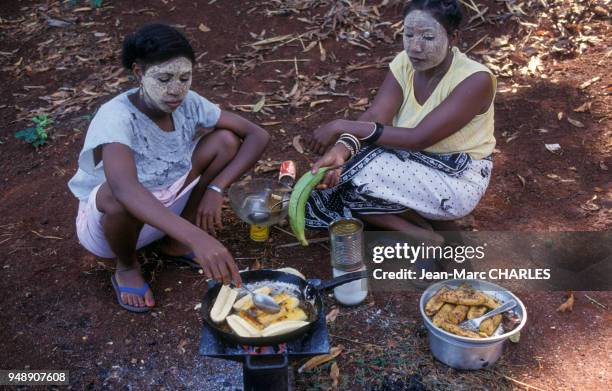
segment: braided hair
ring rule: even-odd
[[[195,53],[190,43],[182,33],[173,27],[163,24],[156,23],[145,25],[135,32],[126,36],[123,43],[122,56],[122,63],[125,68],[131,69],[134,62],[146,65],[163,62],[178,57],[187,57],[193,64],[195,61]]]
[[[415,10],[420,10],[425,11],[432,15],[445,29],[448,35],[452,35],[459,27],[463,19],[463,13],[460,5],[457,0],[412,0],[406,4],[404,11],[404,18],[411,12]]]

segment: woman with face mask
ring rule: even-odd
[[[326,124],[315,130],[309,146],[323,155],[312,167],[313,173],[321,167],[343,164],[343,168],[328,172],[318,190],[308,200],[306,226],[313,228],[325,228],[334,220],[343,216],[356,215],[371,225],[385,230],[402,231],[417,240],[440,244],[443,237],[431,232],[431,227],[423,218],[431,220],[454,220],[469,214],[476,206],[488,186],[492,166],[491,155],[495,146],[493,102],[496,86],[496,79],[485,66],[470,59],[454,46],[462,16],[458,2],[454,0],[414,0],[407,5],[404,16],[404,49],[390,64],[390,69],[370,108],[355,121],[337,120]]]
[[[80,201],[76,224],[79,241],[87,250],[100,257],[117,259],[117,269],[111,279],[121,306],[133,312],[144,312],[155,305],[152,292],[142,276],[136,254],[136,250],[167,235],[163,251],[171,255],[192,259],[194,264],[202,267],[206,276],[228,283],[232,280],[239,285],[241,280],[230,252],[214,237],[221,226],[221,212],[224,191],[258,160],[270,137],[264,129],[237,115],[223,110],[190,89],[195,58],[194,51],[185,37],[174,28],[161,24],[150,24],[125,38],[122,55],[123,65],[134,73],[138,87],[122,93],[101,106],[90,124],[79,159],[78,171],[69,183],[70,189]]]

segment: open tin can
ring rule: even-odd
[[[364,253],[363,236],[363,224],[360,220],[352,218],[343,218],[335,221],[329,226],[331,253],[331,262],[333,267],[345,271],[353,271],[359,269],[364,265],[363,258]]]
[[[363,222],[353,218],[343,218],[335,221],[329,226],[331,250],[331,261],[334,278],[351,272],[365,270],[364,258],[363,227]],[[362,279],[334,288],[334,296],[339,303],[346,305],[356,305],[364,301],[368,292],[367,279]]]

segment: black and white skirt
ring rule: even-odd
[[[365,214],[383,214],[400,213],[411,210],[428,219],[435,220],[454,220],[469,214],[476,206],[484,194],[489,182],[492,165],[491,159],[474,160],[467,153],[437,154],[399,150],[375,146],[370,146],[359,151],[356,156],[344,165],[339,184],[333,188],[313,191],[306,205],[306,227],[313,229],[326,229],[331,222],[342,217],[352,217],[352,213]]]

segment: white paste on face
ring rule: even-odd
[[[432,16],[427,12],[419,10],[414,10],[407,15],[404,21],[404,35],[403,40],[404,48],[408,55],[415,70],[422,71],[433,68],[441,64],[444,60],[448,52],[449,42],[448,35],[444,27]]]
[[[151,66],[145,72],[142,79],[142,86],[143,96],[146,104],[151,107],[167,113],[173,112],[179,105],[173,102],[182,102],[187,94],[190,88],[192,80],[192,64],[190,60],[184,57],[177,57],[162,63]]]

